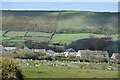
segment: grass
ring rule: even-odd
[[[70,43],[71,42],[79,39],[90,38],[90,33],[77,33],[75,34],[55,34],[55,36],[53,38],[53,42],[59,42]],[[104,35],[100,34],[91,34],[94,36],[99,38],[102,37],[106,37]]]
[[[90,35],[92,35],[92,36],[100,38],[101,37],[105,37],[105,35],[101,34],[97,34],[83,33],[76,33],[74,34],[55,34],[53,37],[52,42],[68,43],[72,43],[71,42],[79,39],[90,38]],[[30,32],[29,31],[28,36],[33,36],[31,37],[26,37],[26,39],[40,42],[43,41],[48,41],[51,34],[51,33],[36,32]],[[11,38],[14,38],[8,41],[17,42],[24,42],[24,37],[20,38],[15,37],[18,36],[24,36],[25,32],[15,31],[13,31],[8,33],[7,32],[6,37],[2,37],[3,42],[4,41],[7,40]],[[113,38],[113,40],[116,40],[118,35],[117,34],[115,35],[111,35]],[[2,34],[4,32],[3,30]]]
[[[25,32],[23,31],[13,31],[9,32],[5,35],[10,37],[19,36],[24,36],[25,34]],[[39,32],[28,32],[28,34],[26,35],[30,36],[28,35],[33,36],[49,36],[50,34],[49,33]],[[2,35],[4,32],[3,30]]]
[[[82,65],[78,67],[77,66],[81,64],[78,63],[77,65],[73,63],[69,62],[52,61],[45,61],[31,60],[33,61],[29,60],[24,60],[21,62],[21,66],[22,72],[26,79],[27,78],[118,78],[118,72],[117,70],[99,69],[82,68],[81,67]],[[59,65],[61,64],[70,65],[66,67],[67,66],[51,66],[48,64],[55,64]],[[110,65],[108,64],[101,64],[99,65],[95,64],[91,64],[94,66],[98,65],[97,66],[99,67],[103,65],[106,65],[106,67]],[[86,66],[88,65],[84,65],[84,67]],[[30,65],[27,65],[28,64]]]
[[[83,69],[70,68],[56,67],[50,67],[46,66],[34,67],[36,66],[32,67],[24,67],[26,66],[22,67],[23,76],[24,74],[26,78],[118,78],[118,71],[106,70],[97,70]]]

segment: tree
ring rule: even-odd
[[[68,45],[66,48],[72,48],[76,50],[76,51],[79,50],[84,49],[97,50],[102,50],[107,47],[112,43],[112,39],[108,37],[103,37],[105,38],[89,38],[77,40]]]
[[[31,48],[42,49],[48,49],[48,42],[34,42],[31,40],[27,40],[26,42],[25,40],[25,44],[28,48],[33,49]]]

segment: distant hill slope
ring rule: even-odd
[[[2,11],[3,15],[2,15],[3,20],[2,27],[3,25],[3,30],[13,29],[19,31],[26,31],[24,30],[35,31],[52,32],[53,32],[56,28],[58,33],[76,33],[83,32],[100,33],[117,33],[118,27],[118,15],[117,13],[103,12],[98,12],[76,11],[63,11],[59,19],[57,27],[55,27],[55,26],[57,22],[57,18],[59,14],[59,12],[57,11]]]

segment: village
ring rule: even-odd
[[[40,54],[46,54],[50,56],[64,57],[68,57],[83,58],[106,58],[115,59],[119,59],[119,53],[114,53],[110,56],[108,52],[106,51],[101,51],[95,50],[97,51],[87,50],[80,50],[76,51],[72,48],[67,49],[63,52],[59,52],[59,53],[52,50],[40,49],[30,49],[27,47],[25,45],[23,50],[27,51],[28,52],[36,52]],[[18,52],[23,49],[20,48],[14,47],[3,47],[1,44],[0,47],[0,53],[5,54],[9,53]]]

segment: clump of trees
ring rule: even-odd
[[[18,52],[17,51],[17,55],[16,58],[27,59],[38,59],[39,56],[33,52],[31,51],[26,50],[22,50]]]
[[[25,40],[25,44],[28,48],[33,49],[31,48],[40,49],[48,49],[48,42],[34,42],[31,40],[27,40],[26,42]]]
[[[105,37],[101,38],[90,38],[82,39],[74,41],[70,44],[65,47],[68,48],[72,48],[76,50],[76,51],[81,50],[89,49],[90,50],[105,50],[109,52],[109,53],[118,52],[119,52],[117,48],[118,48],[118,44],[120,43],[119,41],[112,41],[112,38],[108,37]]]

